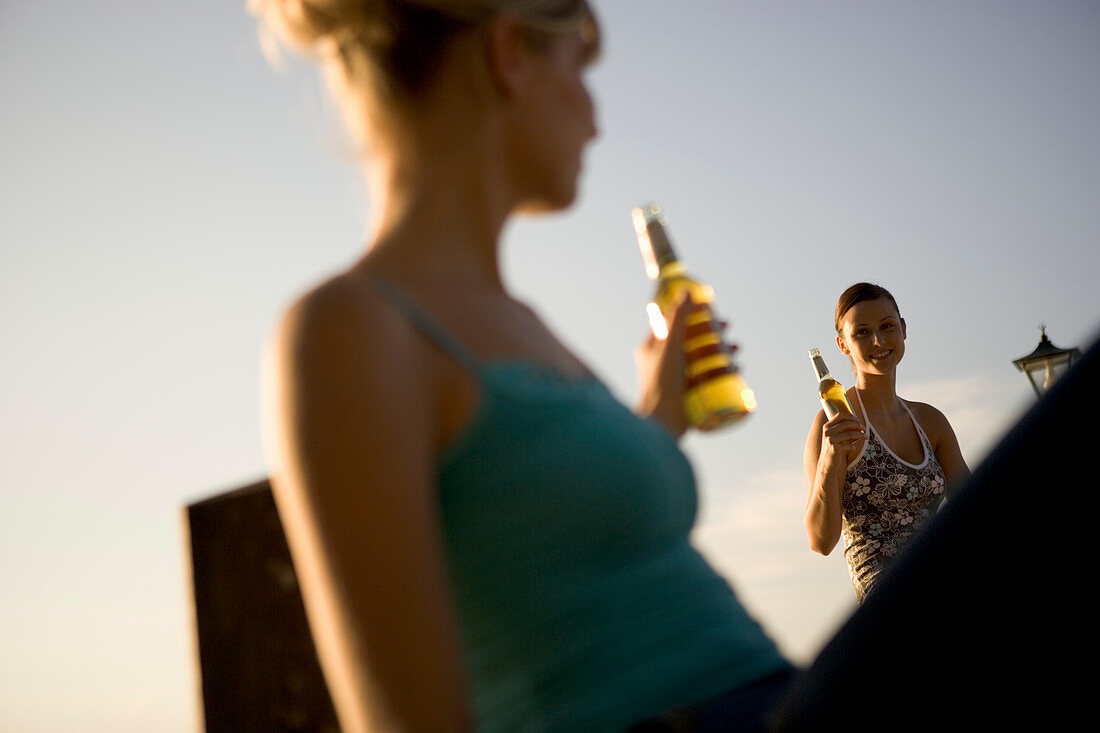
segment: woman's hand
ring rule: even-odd
[[[635,359],[638,371],[639,399],[636,411],[640,416],[658,421],[677,439],[688,429],[689,424],[684,411],[684,395],[686,380],[686,355],[684,350],[687,317],[702,306],[694,303],[689,294],[685,294],[667,319],[668,335],[661,339],[651,332],[635,351]]]
[[[836,415],[825,423],[822,430],[821,447],[821,458],[827,471],[831,471],[834,464],[843,472],[862,452],[865,433],[861,422],[851,414],[842,413]]]

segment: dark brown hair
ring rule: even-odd
[[[841,333],[841,321],[846,312],[857,303],[884,298],[888,299],[893,305],[900,318],[900,310],[894,297],[888,290],[876,284],[861,282],[848,287],[838,298],[835,313],[835,328],[837,333]]]

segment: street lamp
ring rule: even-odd
[[[1024,371],[1039,398],[1081,355],[1079,348],[1062,349],[1057,347],[1050,341],[1045,332],[1045,324],[1041,328],[1041,338],[1037,347],[1029,354],[1013,361],[1018,370]]]

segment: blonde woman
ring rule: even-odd
[[[266,416],[272,481],[322,666],[344,731],[618,731],[660,715],[722,698],[724,720],[751,719],[786,682],[791,666],[721,578],[687,540],[697,511],[692,469],[674,441],[682,434],[683,332],[690,302],[679,307],[666,340],[647,339],[640,349],[642,382],[635,410],[625,407],[503,282],[499,265],[500,233],[512,215],[567,208],[576,196],[583,151],[596,134],[594,107],[583,77],[600,46],[595,16],[583,0],[260,0],[255,9],[284,39],[316,56],[364,150],[363,164],[371,189],[373,227],[361,260],[294,301],[278,324],[266,363]]]

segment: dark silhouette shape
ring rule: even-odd
[[[189,531],[195,625],[201,682],[203,720],[207,733],[235,733],[293,731],[339,731],[336,717],[317,658],[286,540],[268,482],[265,480],[188,505],[185,517]]]

